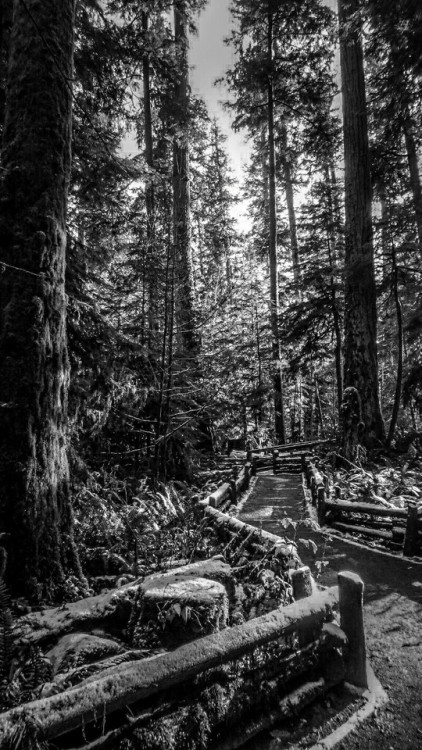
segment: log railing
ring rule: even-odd
[[[259,455],[267,453],[271,453],[275,448],[279,453],[300,452],[310,449],[318,445],[321,445],[332,442],[328,439],[314,439],[316,440],[294,443],[289,443],[278,445],[273,445],[260,448],[254,448],[247,452],[250,454],[257,454]]]
[[[329,495],[327,478],[320,473],[310,458],[305,458],[305,474],[307,485],[311,492],[312,504],[316,509],[320,526],[326,525],[344,533],[351,532],[376,540],[387,543],[391,549],[401,550],[405,556],[422,555],[422,511],[414,504],[410,503],[407,508],[392,508],[366,502],[351,502],[340,499],[332,499]]]
[[[295,715],[302,706],[335,684],[348,681],[362,688],[366,687],[365,643],[362,624],[362,582],[352,573],[341,573],[338,586],[322,591],[245,623],[199,639],[168,653],[130,663],[118,665],[72,689],[7,711],[0,716],[0,747],[8,747],[19,730],[22,737],[27,729],[33,739],[45,741],[47,747],[98,750],[117,746],[125,738],[129,747],[148,747],[148,738],[162,737],[162,744],[153,747],[167,748],[178,731],[181,738],[180,748],[184,747],[182,728],[188,724],[190,734],[197,732],[202,747],[218,746],[230,750],[240,746],[255,734],[278,719]],[[334,622],[334,611],[339,611],[340,626]]]

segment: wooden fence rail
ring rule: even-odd
[[[247,451],[248,459],[251,460],[252,454],[262,455],[260,454],[271,453],[275,448],[279,453],[302,452],[318,445],[326,444],[332,442],[330,439],[314,439],[316,440],[296,443],[288,443],[280,445],[273,445],[260,448],[254,448]]]
[[[128,747],[148,747],[148,738],[163,736],[163,750],[188,721],[190,732],[201,731],[201,747],[215,746],[234,749],[277,718],[294,715],[301,706],[333,685],[345,680],[366,688],[366,661],[364,636],[362,628],[362,582],[350,572],[339,574],[339,585],[239,625],[183,645],[172,652],[110,668],[106,674],[86,679],[84,683],[63,693],[35,701],[3,713],[0,717],[0,747],[8,747],[16,736],[16,728],[20,727],[21,736],[26,727],[49,747],[81,749],[88,745],[91,750],[116,747],[123,738],[129,741]],[[293,650],[287,646],[293,633],[299,647]],[[340,615],[340,627],[333,622],[336,609]],[[240,723],[242,731],[241,740],[236,732]]]
[[[404,555],[413,556],[422,554],[422,511],[417,508],[415,504],[410,503],[407,508],[391,508],[365,502],[351,502],[339,499],[330,499],[327,478],[322,475],[315,466],[311,459],[307,457],[304,462],[305,475],[308,487],[311,492],[312,504],[316,507],[319,526],[327,525],[344,533],[350,532],[388,543],[392,549],[402,550]]]

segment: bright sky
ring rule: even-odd
[[[190,46],[191,76],[191,85],[194,93],[201,95],[205,99],[210,116],[217,116],[222,130],[228,137],[227,147],[235,174],[239,179],[242,175],[242,166],[248,159],[249,147],[245,140],[245,133],[235,133],[231,128],[231,115],[224,110],[221,102],[228,98],[228,91],[222,86],[214,87],[214,81],[223,76],[226,70],[232,66],[234,57],[232,51],[224,42],[224,38],[229,35],[232,23],[229,7],[230,0],[209,0],[205,10],[201,14],[198,20],[198,35],[191,38]]]

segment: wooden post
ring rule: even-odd
[[[250,482],[251,471],[251,467],[250,462],[246,463],[244,468],[245,476],[244,485],[244,489],[248,489]]]
[[[252,459],[251,464],[252,462],[251,474],[252,476],[256,476],[257,470],[257,460],[256,456],[252,456]]]
[[[230,488],[231,502],[236,503],[237,492],[235,479],[230,479],[229,484],[230,484]]]
[[[299,600],[312,595],[312,584],[310,568],[306,565],[295,570],[291,573],[291,577],[294,599]]]
[[[276,474],[277,474],[277,465],[278,451],[274,449],[272,452],[273,462],[273,473]]]
[[[247,462],[250,463],[252,462],[252,450],[249,449],[247,452]]]
[[[318,522],[320,526],[323,526],[325,522],[325,490],[323,486],[317,486],[317,508]]]
[[[359,576],[351,572],[342,572],[338,573],[339,594],[340,626],[347,636],[348,644],[345,661],[345,680],[355,686],[364,688],[368,687],[366,663],[366,650],[363,620],[363,582]]]
[[[315,506],[317,498],[316,483],[315,477],[311,474],[310,484],[310,488],[312,500],[312,505]]]
[[[311,478],[312,476],[310,464],[310,459],[306,457],[305,461],[306,473],[306,481],[308,489],[312,488],[311,487]]]
[[[409,503],[407,510],[407,518],[403,554],[406,556],[414,556],[416,552],[417,538],[418,531],[417,527],[418,521],[418,513],[417,506],[413,503]]]

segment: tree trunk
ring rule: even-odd
[[[277,443],[284,444],[286,440],[283,395],[282,375],[280,357],[280,346],[278,328],[279,302],[278,275],[277,243],[276,193],[275,170],[274,116],[273,86],[271,68],[272,64],[273,24],[272,12],[269,8],[268,15],[268,44],[267,49],[270,71],[268,76],[267,91],[268,146],[269,160],[269,252],[270,274],[270,317],[272,340],[273,379],[273,390],[275,421],[275,438]]]
[[[196,324],[194,296],[193,267],[190,240],[190,183],[188,134],[189,106],[188,25],[188,9],[186,0],[174,0],[174,24],[175,44],[178,66],[174,95],[174,122],[175,132],[173,148],[173,227],[177,277],[176,314],[178,330],[178,343],[185,356],[191,359],[191,366],[196,367],[200,344]]]
[[[378,190],[380,202],[381,216],[381,240],[382,262],[382,276],[384,281],[388,274],[388,269],[387,262],[389,255],[389,214],[388,210],[386,189],[384,181],[381,179],[378,184]]]
[[[398,271],[395,245],[392,241],[391,246],[392,276],[392,281],[393,293],[396,310],[397,324],[398,346],[397,368],[395,394],[392,412],[387,439],[387,443],[389,446],[393,437],[399,412],[402,392],[403,370],[403,349],[404,345],[403,338],[403,318],[402,307],[398,287]]]
[[[422,256],[422,193],[421,180],[419,170],[418,157],[414,135],[414,127],[408,105],[406,108],[403,123],[403,129],[405,140],[409,168],[410,180],[410,184],[412,193],[419,247],[419,251]]]
[[[344,387],[353,387],[359,392],[362,408],[363,429],[362,438],[365,445],[370,446],[385,440],[385,429],[380,406],[378,384],[377,336],[376,323],[377,318],[371,207],[372,193],[371,185],[366,104],[362,46],[360,39],[360,30],[356,29],[356,17],[359,10],[359,0],[339,0],[339,17],[341,30],[340,55],[342,80],[345,180],[345,326],[344,349]]]
[[[157,275],[155,265],[156,246],[155,239],[155,198],[153,141],[150,85],[150,65],[149,54],[145,53],[143,60],[143,101],[145,157],[149,172],[146,182],[145,195],[145,202],[147,223],[146,227],[147,241],[146,257],[149,277],[148,302],[148,340],[150,351],[155,347],[155,335],[158,326],[157,293]],[[149,26],[148,12],[142,11],[142,27],[144,38],[148,34]]]
[[[297,229],[296,216],[294,202],[294,194],[292,178],[292,173],[290,161],[288,157],[288,151],[287,128],[284,122],[281,127],[281,146],[282,150],[281,157],[285,187],[286,203],[288,212],[290,243],[292,260],[293,274],[298,300],[301,296],[300,281],[299,251],[297,233]]]
[[[335,363],[336,381],[337,407],[339,418],[341,418],[341,408],[343,393],[343,339],[342,334],[340,309],[336,287],[336,277],[338,262],[338,253],[337,251],[340,220],[341,222],[340,209],[338,202],[337,188],[334,168],[331,163],[327,161],[325,168],[325,174],[327,185],[328,196],[329,226],[327,229],[327,241],[328,257],[331,270],[330,279],[330,294],[335,340],[335,351],[334,355]]]
[[[12,20],[13,0],[2,0],[0,4],[0,143],[4,124],[6,101],[6,91],[7,75],[9,52],[10,32]]]
[[[0,501],[0,529],[10,534],[8,580],[14,594],[24,594],[34,599],[58,597],[64,593],[66,575],[81,573],[73,541],[67,454],[67,396],[69,373],[66,339],[65,255],[66,247],[66,210],[70,165],[74,0],[26,0],[26,4],[15,1],[8,74],[8,94],[4,130],[0,195],[0,226],[2,241],[0,261],[16,266],[21,270],[6,269],[0,277]]]

